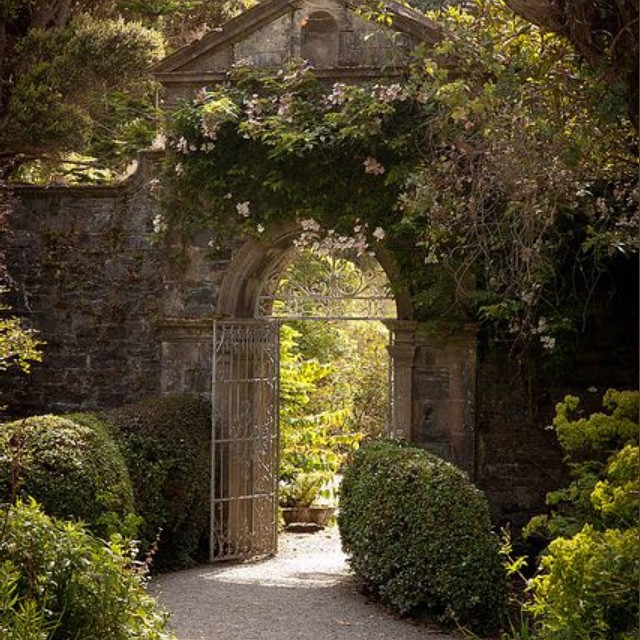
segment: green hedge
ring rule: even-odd
[[[162,571],[191,565],[206,554],[209,529],[211,416],[209,402],[201,398],[189,396],[164,396],[151,398],[99,415],[117,442],[124,456],[133,485],[136,511],[143,520],[140,533],[142,551],[157,547],[153,562],[153,571]]]
[[[124,461],[117,446],[104,426],[86,414],[64,417],[46,415],[33,417],[0,425],[0,502],[7,503],[18,498],[34,497],[48,514],[60,518],[82,520],[98,535],[106,536],[114,530],[134,535],[133,498],[132,487]]]
[[[410,447],[396,441],[377,441],[363,445],[345,471],[341,491],[341,509],[338,519],[343,547],[350,556],[351,567],[364,585],[390,607],[402,614],[428,614],[441,621],[458,623],[480,631],[497,626],[505,604],[505,577],[499,554],[498,538],[492,533],[487,504],[483,494],[470,483],[464,473],[452,465],[420,449]]]
[[[35,502],[28,504],[19,503],[5,510],[0,509],[0,635],[3,640],[169,640],[175,637],[166,631],[167,616],[156,609],[156,603],[145,591],[142,577],[131,569],[133,551],[124,546],[121,538],[114,536],[108,544],[89,534],[78,524],[51,518],[43,513]]]

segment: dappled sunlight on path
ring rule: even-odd
[[[162,576],[153,582],[152,589],[172,614],[172,626],[180,640],[452,640],[455,636],[396,618],[370,602],[359,592],[349,574],[345,555],[341,552],[337,529],[331,528],[315,534],[284,534],[279,537],[279,556],[265,561],[241,565],[205,566]]]

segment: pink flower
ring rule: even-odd
[[[376,159],[371,157],[367,157],[363,163],[366,173],[376,175],[381,175],[385,173],[385,169]]]

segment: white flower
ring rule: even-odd
[[[237,203],[236,205],[236,209],[239,215],[245,218],[249,217],[250,214],[249,201],[244,201],[246,202]]]
[[[161,134],[157,134],[152,143],[151,148],[154,150],[165,150],[167,143],[167,139],[165,135]]]
[[[371,94],[373,98],[386,103],[396,100],[404,101],[406,97],[403,93],[401,85],[395,83],[388,86],[376,84],[374,86]]]
[[[311,218],[307,219],[302,219],[299,221],[300,225],[304,231],[311,231],[316,232],[320,230],[320,224],[315,220]]]
[[[189,150],[189,144],[187,140],[183,137],[181,137],[176,144],[176,148],[178,152],[185,154],[187,154]]]
[[[162,216],[162,214],[157,214],[153,219],[152,224],[154,233],[158,234],[163,233],[167,230],[167,225]]]
[[[380,227],[376,227],[376,229],[374,230],[372,235],[379,241],[382,241],[385,237],[385,233],[384,229]]]
[[[261,234],[262,233],[264,232],[265,228],[262,224],[258,224],[256,228],[257,232]]]
[[[545,335],[540,335],[540,341],[544,349],[551,351],[555,348],[556,342],[556,338],[551,336]]]
[[[175,171],[176,175],[181,176],[184,174],[184,168],[182,164],[183,163],[177,163],[175,166]]]
[[[343,83],[334,83],[331,93],[326,96],[325,100],[328,107],[339,106],[345,103],[347,99],[347,85]]]

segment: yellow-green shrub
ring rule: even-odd
[[[115,533],[108,544],[93,536],[76,523],[62,521],[45,515],[35,502],[24,504],[19,502],[7,509],[0,509],[0,635],[3,640],[170,640],[174,637],[166,631],[167,616],[157,610],[155,602],[144,590],[143,576],[133,571],[133,551]]]
[[[551,540],[541,560],[539,573],[529,586],[534,603],[528,608],[533,615],[537,634],[541,640],[619,640],[638,637],[638,610],[640,575],[638,515],[640,507],[640,450],[638,444],[639,392],[608,390],[603,399],[604,411],[583,417],[578,414],[579,400],[571,395],[556,406],[557,414],[554,424],[572,474],[572,482],[568,487],[548,494],[547,502],[554,508],[550,515],[538,516],[529,523],[526,533],[543,534]]]
[[[536,619],[538,637],[545,640],[619,640],[638,637],[638,610],[640,575],[640,555],[638,551],[639,531],[637,527],[623,531],[616,529],[598,531],[586,524],[579,533],[570,538],[558,538],[550,543],[546,554],[541,561],[542,572],[531,582],[534,601],[530,608]]]

